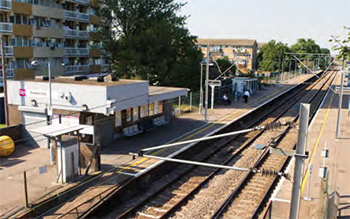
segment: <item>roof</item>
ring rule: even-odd
[[[202,39],[198,38],[197,40],[197,44],[202,45],[208,45],[206,44],[215,45],[227,45],[244,46],[253,46],[256,42],[256,40],[250,39]]]
[[[53,125],[49,125],[38,128],[31,130],[33,132],[41,134],[47,137],[55,137],[81,130],[85,128],[89,128],[89,126],[85,125],[79,125],[73,124],[75,125],[61,124],[51,124]]]
[[[146,82],[147,81],[137,80],[130,80],[120,79],[119,81],[101,82],[97,82],[97,78],[92,78],[86,79],[79,81],[74,80],[74,78],[68,77],[60,77],[52,79],[52,83],[64,83],[82,85],[88,85],[103,86],[107,87],[112,86],[116,86],[126,84],[133,84],[142,82]],[[37,82],[46,83],[50,82],[48,80],[44,80],[41,78],[36,78],[34,79],[26,79],[26,82]],[[21,81],[19,80],[13,80],[16,81]]]
[[[174,98],[181,96],[187,95],[188,88],[167,87],[155,86],[149,86],[149,101],[151,102],[169,99]]]
[[[258,49],[260,49],[266,44],[268,43],[258,43]]]

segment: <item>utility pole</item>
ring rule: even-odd
[[[341,80],[341,84],[339,97],[338,114],[337,122],[336,133],[336,139],[338,139],[339,135],[340,123],[341,111],[342,105],[343,89],[344,77],[345,75],[343,71],[344,71],[345,67],[345,62],[344,59],[342,63]]]
[[[201,70],[200,79],[200,94],[199,109],[199,114],[202,114],[203,96],[203,87],[202,83],[203,79],[203,64],[201,61],[200,66],[200,72]]]
[[[298,138],[297,142],[295,158],[295,165],[294,176],[291,201],[290,211],[289,218],[292,219],[299,219],[300,195],[300,190],[302,182],[302,178],[304,162],[305,148],[306,148],[308,133],[309,114],[310,108],[310,104],[301,103],[300,108],[300,114]]]
[[[278,68],[277,83],[278,85],[280,82],[280,78],[281,64],[281,50],[279,50],[279,59]]]
[[[210,46],[208,43],[207,48],[207,55],[206,72],[205,89],[205,122],[208,122],[207,118],[208,110],[208,89],[209,73],[209,63],[210,59],[209,57],[210,51],[209,53]]]
[[[4,91],[4,102],[5,118],[5,122],[6,126],[9,126],[8,104],[7,87],[7,78],[5,64],[5,53],[4,49],[3,34],[1,33],[0,37],[1,37],[0,41],[1,47],[1,55],[2,59],[1,63],[2,67],[3,87]]]

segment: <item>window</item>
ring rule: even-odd
[[[19,59],[16,59],[16,68],[25,68],[26,64],[25,66],[25,59],[21,58],[17,58]]]
[[[115,127],[118,127],[122,125],[121,115],[121,111],[115,111]]]
[[[154,114],[154,105],[156,104],[152,103],[150,104],[149,105],[149,116],[153,116]]]
[[[145,106],[141,106],[140,109],[140,117],[143,118],[148,116],[148,105],[143,105]]]
[[[134,108],[133,109],[133,121],[138,121],[139,119],[139,109],[140,108],[136,107]]]
[[[126,112],[126,120],[127,122],[131,122],[132,120],[132,114],[131,109],[127,109]]]

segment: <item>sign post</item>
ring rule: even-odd
[[[208,83],[211,88],[212,93],[211,94],[211,109],[214,109],[214,97],[215,87],[217,86],[221,86],[221,81],[219,80],[208,80]]]

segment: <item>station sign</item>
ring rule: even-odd
[[[221,81],[219,80],[208,80],[208,85],[211,86],[215,86],[213,87],[217,86],[221,86]]]

